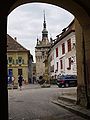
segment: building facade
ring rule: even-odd
[[[17,86],[18,84],[18,76],[21,74],[23,76],[24,80],[25,83],[29,83],[29,80],[32,76],[31,69],[33,58],[31,54],[30,55],[30,51],[25,48],[17,42],[17,40],[12,38],[11,36],[7,35],[7,61],[8,65],[7,63],[8,69],[7,71],[8,77],[12,77],[13,75],[14,79],[14,85]]]
[[[52,44],[52,45],[49,51],[48,61],[49,63],[49,76],[56,78],[59,75],[64,74],[64,75],[68,74],[72,74],[77,75],[76,59],[76,43],[75,32],[75,28],[74,19],[69,25],[69,26],[64,29],[63,30],[61,34],[57,35],[57,37]]]
[[[37,37],[37,43],[35,49],[36,64],[36,75],[37,77],[42,76],[45,74],[45,65],[44,61],[47,56],[48,50],[49,50],[51,45],[48,38],[48,32],[46,28],[45,14],[44,12],[44,20],[42,34],[42,40],[39,40]]]

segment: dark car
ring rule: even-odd
[[[75,75],[60,75],[62,76],[58,76],[57,79],[57,83],[58,87],[73,87],[77,86],[77,76]]]

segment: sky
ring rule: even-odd
[[[13,38],[17,37],[17,42],[18,42],[24,47],[29,50],[31,51],[29,52],[33,55],[34,63],[35,61],[35,48],[37,41],[37,36],[41,41],[42,37],[43,23],[44,19],[44,15],[43,11],[45,10],[45,14],[46,22],[48,33],[49,38],[52,37],[52,39],[55,39],[57,35],[61,33],[63,29],[64,28],[68,26],[74,18],[74,16],[69,12],[64,9],[61,8],[53,5],[42,3],[29,3],[20,6],[16,8],[8,15],[7,28],[7,34],[8,34]]]

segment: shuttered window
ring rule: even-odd
[[[71,39],[67,40],[67,42],[68,52],[71,51]]]
[[[60,62],[60,68],[63,69],[63,64],[61,59]]]
[[[56,48],[56,57],[58,57],[58,48]]]
[[[65,43],[63,43],[62,46],[62,54],[65,54]]]
[[[69,68],[71,68],[71,58],[72,57],[68,58],[69,62]]]
[[[57,63],[57,72],[58,70],[58,61]]]

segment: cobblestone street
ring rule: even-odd
[[[8,90],[9,96],[8,95],[9,103],[9,119],[12,120],[85,120],[85,119],[81,117],[76,115],[69,111],[59,106],[52,103],[51,100],[53,99],[57,99],[58,95],[62,95],[62,92],[67,91],[67,89],[72,92],[73,90],[75,94],[76,88],[59,88],[56,86],[52,86],[49,88],[42,88],[38,85],[28,85],[23,87],[21,91],[19,89],[13,90]]]

